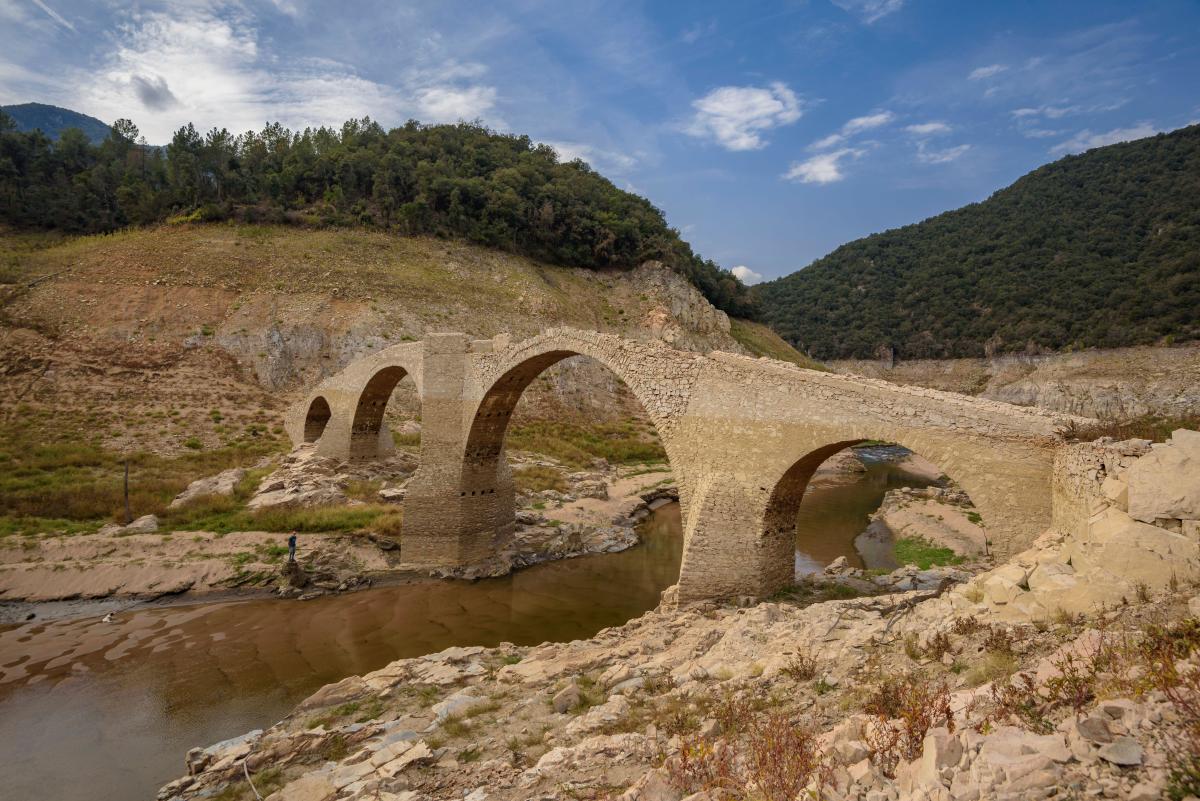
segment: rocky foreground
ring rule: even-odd
[[[806,581],[778,598],[743,608],[711,603],[676,609],[665,606],[587,640],[533,647],[453,648],[324,687],[274,727],[188,754],[188,774],[162,789],[159,799],[252,798],[257,793],[274,801],[615,798],[630,801],[701,799],[899,799],[1184,798],[1200,790],[1200,541],[1200,433],[1181,431],[1166,445],[1133,442],[1074,445],[1059,462],[1055,527],[1011,562],[973,576],[965,570],[905,571],[874,578],[842,569]]]

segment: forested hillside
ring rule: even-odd
[[[1200,125],[1167,134],[1092,150],[1039,168],[983,202],[846,244],[803,270],[756,288],[766,321],[787,340],[818,359],[869,358],[889,347],[903,358],[943,358],[1036,348],[1054,349],[1121,346],[1200,338]]]
[[[98,144],[109,135],[110,126],[97,118],[57,106],[38,103],[26,103],[12,106],[0,106],[0,112],[8,115],[14,121],[17,131],[28,132],[39,130],[52,139],[57,139],[67,129],[76,128],[82,131],[93,144]]]
[[[130,120],[117,120],[107,138],[95,146],[77,129],[66,130],[56,142],[39,132],[17,132],[11,120],[0,113],[0,221],[16,228],[45,228],[90,234],[163,221],[213,221],[226,219],[319,226],[366,226],[400,234],[454,237],[563,266],[630,268],[648,259],[659,259],[687,277],[716,306],[736,316],[753,317],[756,312],[745,286],[731,273],[697,256],[648,200],[619,189],[580,160],[561,164],[552,148],[534,143],[527,136],[501,135],[474,124],[426,126],[414,122],[388,131],[368,119],[347,121],[339,130],[324,128],[293,132],[277,124],[236,136],[223,129],[201,134],[190,124],[178,130],[164,150],[147,146]]]

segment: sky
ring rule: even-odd
[[[101,0],[0,0],[0,104],[44,101],[103,119],[131,118],[149,142],[162,145],[181,124],[243,132],[274,120],[295,128],[369,116],[389,128],[412,118],[429,123],[471,120],[553,145],[563,158],[582,158],[621,187],[649,198],[697,251],[752,283],[794,272],[847,241],[981,200],[1037,166],[1089,148],[1170,130],[1200,121],[1200,0],[1004,0],[798,0],[754,3],[538,0],[341,2],[321,0],[182,0],[118,3]]]

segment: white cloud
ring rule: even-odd
[[[834,133],[812,143],[808,148],[812,150],[825,150],[833,147],[843,142],[846,137],[840,133]]]
[[[917,124],[906,126],[905,130],[910,133],[919,136],[929,136],[947,134],[953,129],[948,124],[938,121],[932,121],[925,123]]]
[[[693,102],[696,113],[686,131],[693,136],[713,139],[728,150],[737,151],[760,149],[768,143],[760,134],[769,129],[796,122],[803,114],[801,102],[791,89],[781,82],[775,82],[766,87],[741,87],[731,86],[719,87]]]
[[[820,154],[801,162],[794,162],[783,178],[804,183],[826,184],[843,180],[845,176],[841,169],[841,160],[848,158],[853,159],[863,155],[863,149],[843,148],[838,150]]]
[[[1089,130],[1081,131],[1071,138],[1050,149],[1051,154],[1079,153],[1087,150],[1112,144],[1144,138],[1158,134],[1159,130],[1151,122],[1143,121],[1131,127],[1114,129],[1106,132],[1094,133]]]
[[[894,120],[895,116],[891,111],[883,110],[849,120],[836,132],[816,141],[809,145],[809,149],[817,151],[830,149],[839,145],[855,134],[883,126]]]
[[[899,10],[903,7],[905,0],[830,0],[834,4],[845,11],[857,15],[865,24],[871,24],[884,17]]]
[[[490,115],[497,101],[497,90],[481,81],[486,68],[474,63],[426,63],[398,74],[394,85],[365,79],[348,65],[326,58],[280,60],[259,38],[254,19],[241,8],[178,4],[168,12],[132,12],[117,26],[113,49],[97,69],[68,76],[62,88],[64,103],[106,120],[132,116],[151,143],[166,143],[179,126],[190,121],[201,131],[218,125],[236,133],[261,127],[268,121],[279,121],[291,127],[337,125],[349,118],[369,115],[385,123],[398,124],[413,116],[427,122],[451,122]],[[281,11],[296,5],[281,3]]]
[[[744,265],[737,265],[730,271],[746,285],[752,285],[761,282],[765,276]]]
[[[938,150],[928,148],[925,142],[920,142],[918,146],[917,161],[926,164],[943,164],[957,160],[971,149],[971,145],[965,144]]]
[[[843,126],[842,132],[846,134],[851,134],[880,127],[887,124],[893,120],[895,115],[889,111],[882,111],[873,114],[857,117],[850,120]]]
[[[987,66],[976,68],[968,75],[968,80],[980,80],[990,78],[1009,69],[1008,65],[1000,64],[993,64]]]
[[[418,90],[416,101],[423,122],[449,123],[481,117],[491,110],[495,103],[496,89],[489,86],[478,86],[462,88],[436,86]]]

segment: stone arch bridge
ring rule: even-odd
[[[521,394],[542,371],[565,358],[580,355],[593,358],[617,375],[639,400],[660,435],[679,486],[685,541],[679,588],[680,601],[736,595],[766,596],[793,581],[793,529],[803,491],[817,466],[836,451],[865,440],[895,441],[933,461],[967,491],[984,519],[995,551],[1004,556],[1024,548],[1051,523],[1052,471],[1062,416],[1041,410],[868,379],[818,372],[774,360],[714,352],[705,355],[677,350],[656,341],[636,341],[609,334],[559,328],[519,342],[506,335],[474,341],[459,333],[430,334],[424,341],[393,346],[355,362],[324,381],[289,412],[287,428],[294,441],[315,441],[321,455],[357,459],[379,458],[394,446],[382,417],[392,390],[405,375],[413,377],[421,403],[420,464],[406,492],[402,554],[406,562],[459,567],[483,562],[504,544],[515,528],[514,483],[502,452],[508,423]]]

